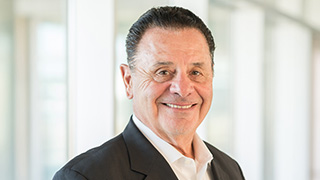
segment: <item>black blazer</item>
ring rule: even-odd
[[[119,135],[100,146],[92,149],[76,157],[70,161],[55,174],[53,180],[178,180],[170,166],[164,158],[145,137],[136,126],[131,119],[124,131]],[[209,144],[205,143],[214,157],[211,163],[213,174],[215,180],[243,180],[244,177],[240,168],[236,161],[235,161],[225,154]]]

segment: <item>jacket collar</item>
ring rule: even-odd
[[[146,179],[158,180],[162,179],[173,180],[178,180],[170,166],[162,156],[145,137],[138,129],[133,121],[131,117],[129,122],[123,133],[123,135],[128,151],[130,162],[131,168],[132,170],[146,175]]]
[[[214,158],[211,163],[211,167],[214,179],[217,180],[225,180],[230,179],[229,176],[223,169],[219,164],[220,163],[215,162]]]
[[[162,179],[171,180],[178,180],[170,166],[163,157],[153,146],[145,137],[139,130],[133,122],[132,117],[128,124],[123,133],[123,135],[127,148],[130,160],[131,170],[135,171],[145,175],[147,180],[164,180]],[[229,175],[225,172],[218,162],[217,163],[214,158],[211,163],[211,167],[213,174],[215,180],[222,180],[229,179]],[[208,147],[211,153],[214,154],[214,152]]]

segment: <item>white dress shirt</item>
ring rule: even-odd
[[[175,174],[179,180],[212,180],[213,178],[212,171],[210,165],[211,160],[214,158],[204,143],[196,133],[193,139],[193,147],[194,151],[195,159],[190,158],[183,155],[176,149],[171,145],[159,137],[150,129],[145,125],[133,114],[133,120],[135,124],[138,128],[151,143],[162,155],[166,160],[171,167]]]

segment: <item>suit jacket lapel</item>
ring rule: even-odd
[[[123,135],[128,151],[132,170],[146,175],[146,179],[153,180],[160,180],[164,179],[169,180],[178,180],[170,166],[164,158],[153,146],[138,129],[131,118],[125,130],[124,129]]]
[[[217,162],[215,162],[214,158],[211,162],[211,167],[214,179],[215,180],[228,180],[230,179],[228,174],[223,170]]]

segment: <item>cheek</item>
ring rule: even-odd
[[[212,86],[210,89],[209,87],[205,89],[202,93],[204,96],[204,97],[206,100],[207,101],[211,102],[212,101],[213,93]]]
[[[199,94],[203,100],[203,104],[204,106],[208,106],[209,107],[205,107],[209,109],[212,101],[213,93],[212,85],[210,82],[210,84],[203,86],[197,90]]]
[[[158,100],[158,99],[162,97],[164,95],[165,95],[167,88],[168,90],[168,85],[167,85],[163,83],[153,83],[153,84],[149,90],[150,99],[152,99],[155,103],[156,105]]]
[[[145,104],[146,108],[149,108],[157,106],[157,101],[165,92],[168,86],[164,83],[159,83],[155,81],[151,80],[143,80],[145,81],[140,81],[139,85],[137,85],[134,89],[134,94],[138,95],[135,97],[140,101],[139,103]]]

